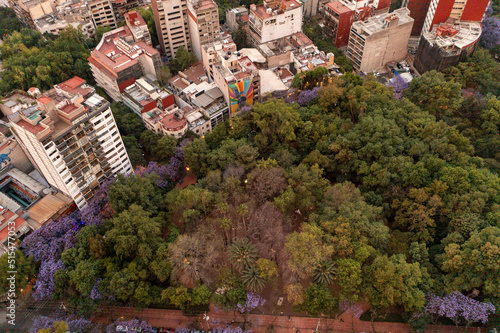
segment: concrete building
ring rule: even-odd
[[[133,9],[139,7],[139,1],[137,0],[111,0],[111,2],[112,8],[116,18],[117,24],[119,24],[125,21],[125,14]]]
[[[219,56],[218,52],[222,51],[225,53],[236,53],[237,49],[236,45],[233,41],[230,36],[226,36],[218,41],[211,43],[203,45],[202,51],[202,55],[203,67],[207,71],[210,81],[212,81],[214,76],[213,72],[214,70],[214,65],[218,60]]]
[[[229,31],[233,31],[237,29],[238,29],[240,23],[247,22],[248,24],[249,13],[247,8],[243,6],[240,7],[235,8],[227,9],[226,14],[226,19],[225,23],[227,24]]]
[[[409,15],[409,11],[406,7],[394,11],[390,14],[370,18],[366,21],[358,21],[353,23],[348,44],[347,55],[353,62],[353,66],[355,70],[366,72],[370,72],[384,67],[385,63],[392,61],[401,61],[406,57],[408,41],[414,20]]]
[[[220,38],[220,32],[218,10],[217,4],[212,0],[187,0],[188,22],[191,44],[193,52],[200,61],[202,58],[202,53],[201,49],[204,44],[210,43]]]
[[[416,37],[420,37],[431,1],[432,0],[404,0],[403,3],[403,7],[407,7],[410,11],[410,15],[414,20],[414,24],[412,29],[411,36]]]
[[[145,76],[154,81],[156,80],[156,71],[163,66],[159,52],[149,45],[142,41],[137,41],[129,28],[125,26],[103,34],[102,39],[96,48],[91,52],[91,56],[88,58],[92,72],[98,86],[102,87],[113,100],[117,101],[121,101],[121,94],[125,88],[133,84],[135,80]]]
[[[202,62],[198,63],[175,76],[169,80],[169,86],[175,94],[175,101],[177,105],[181,106],[184,111],[186,106],[189,106],[203,114],[210,123],[205,125],[201,120],[194,121],[192,116],[187,118],[191,130],[200,135],[210,130],[219,123],[224,121],[230,117],[229,108],[224,96],[218,86],[214,82],[208,83],[209,79],[205,72]]]
[[[89,11],[86,4],[82,2],[76,3],[72,3],[71,1],[67,1],[56,7],[57,17],[64,20],[69,24],[70,24],[77,29],[81,30],[83,34],[89,38],[93,38],[95,34],[95,27]]]
[[[156,133],[164,136],[169,135],[178,138],[182,137],[186,132],[188,128],[188,123],[184,114],[176,105],[172,105],[165,109],[156,108],[143,114],[142,118],[146,128]]]
[[[148,27],[146,23],[140,14],[136,11],[131,11],[124,14],[124,18],[127,26],[131,32],[135,41],[141,41],[145,43],[150,46],[152,46],[151,36]]]
[[[431,0],[426,15],[422,31],[422,34],[429,32],[433,29],[434,25],[438,25],[446,22],[450,18],[463,21],[481,22],[490,1],[486,0]],[[410,0],[411,3],[416,0]]]
[[[89,11],[95,26],[97,27],[101,26],[105,27],[116,28],[117,26],[117,21],[113,9],[112,5],[110,0],[94,0],[87,3],[88,9]]]
[[[382,0],[378,1],[368,0],[361,0],[357,1],[353,0],[336,0],[325,5],[324,16],[325,20],[324,29],[324,33],[331,38],[335,46],[339,48],[347,46],[352,24],[356,21],[365,21],[371,16],[382,15],[388,12],[390,5],[390,1]]]
[[[294,34],[302,31],[302,5],[295,0],[267,0],[262,4],[257,5],[253,4],[250,6],[249,27],[249,40],[254,46]]]
[[[153,11],[157,33],[161,49],[169,60],[175,58],[176,51],[182,45],[186,50],[191,51],[191,46],[188,23],[187,12],[187,0],[152,0],[151,3]]]
[[[160,88],[156,86],[151,82],[144,78],[140,78],[131,85],[127,87],[123,90],[122,97],[123,104],[127,106],[142,119],[142,114],[151,110],[157,107],[167,108],[175,103],[173,94],[167,88]]]
[[[36,27],[35,20],[39,18],[48,14],[54,14],[55,4],[45,0],[8,0],[9,5],[15,12],[17,17],[23,24],[29,28],[33,29],[37,29]]]
[[[456,65],[460,62],[465,60],[467,56],[471,55],[479,45],[479,39],[481,35],[481,24],[478,22],[458,22],[455,24],[441,24],[437,26],[430,32],[422,34],[417,52],[415,56],[414,65],[415,69],[421,74],[428,71],[433,70],[441,71],[447,67]]]
[[[113,177],[119,173],[128,174],[132,172],[132,167],[108,103],[105,99],[95,93],[94,88],[86,84],[85,80],[75,77],[57,85],[37,98],[37,104],[16,112],[8,117],[17,140],[27,154],[33,164],[51,186],[57,189],[72,199],[80,209],[84,207],[104,181]]]
[[[298,0],[301,4],[303,8],[303,16],[305,17],[316,16],[318,13],[320,2],[319,0]]]
[[[8,252],[9,252],[9,244],[13,245],[13,239],[18,239],[32,230],[32,229],[25,219],[10,210],[0,206],[0,257]]]

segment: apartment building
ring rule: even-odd
[[[174,59],[177,49],[182,46],[187,50],[191,52],[191,46],[187,14],[187,0],[152,0],[151,4],[153,11],[157,33],[161,49],[168,59]]]
[[[117,22],[115,14],[110,0],[95,0],[87,2],[87,6],[95,26],[97,27],[101,26],[105,27],[116,28],[117,26]]]
[[[256,46],[260,44],[291,35],[302,30],[302,6],[297,0],[265,0],[263,4],[254,5],[253,3],[250,7],[249,26],[249,41]]]
[[[161,57],[158,51],[151,46],[140,40],[136,41],[134,35],[128,27],[124,26],[103,34],[102,39],[96,48],[91,52],[91,56],[88,59],[92,72],[98,86],[102,87],[113,100],[118,101],[122,100],[121,94],[125,88],[133,84],[135,80],[144,76],[149,77],[152,81],[156,81],[156,72],[162,65]]]
[[[13,132],[22,148],[28,155],[33,164],[50,185],[69,197],[74,201],[79,208],[84,207],[104,181],[113,177],[119,173],[127,174],[132,172],[132,167],[114,119],[108,102],[96,93],[93,87],[86,84],[85,80],[78,77],[73,78],[57,85],[37,98],[37,104],[17,112],[9,116]]]
[[[117,21],[117,24],[124,22],[125,18],[125,14],[133,9],[139,7],[139,1],[137,0],[111,0],[111,4]]]
[[[432,31],[422,34],[414,61],[414,68],[421,74],[431,70],[441,71],[447,67],[456,65],[461,61],[463,61],[477,49],[482,30],[480,22],[471,22],[457,21],[454,23],[444,23],[434,27]]]
[[[229,31],[234,31],[234,30],[238,29],[240,23],[247,23],[249,18],[249,13],[247,8],[243,6],[235,8],[231,8],[226,11],[226,20],[225,22],[228,27]]]
[[[127,106],[142,119],[142,114],[151,110],[157,107],[167,108],[175,103],[173,94],[167,88],[159,88],[145,78],[140,78],[131,85],[127,87],[123,90],[122,97],[123,103]]]
[[[193,54],[194,53],[200,61],[202,58],[202,50],[201,52],[202,45],[212,42],[220,38],[220,33],[218,9],[217,4],[212,0],[187,0],[188,19],[188,23]]]
[[[347,55],[353,62],[354,69],[359,71],[370,72],[382,68],[387,62],[403,60],[407,54],[407,46],[414,20],[409,15],[409,10],[406,8],[401,8],[387,15],[372,17],[365,21],[358,21],[353,23],[348,44]]]
[[[16,14],[16,16],[23,24],[29,28],[33,29],[37,29],[36,27],[35,20],[45,15],[54,13],[54,8],[50,1],[44,0],[8,0],[9,7],[13,9]]]
[[[434,25],[438,25],[446,22],[448,18],[464,21],[481,22],[489,3],[489,0],[431,0],[429,4],[421,34],[429,32],[433,29]],[[413,2],[421,0],[409,0],[408,7],[411,7]],[[421,15],[424,11],[422,11],[417,14]]]
[[[151,36],[148,27],[146,23],[140,14],[136,11],[131,11],[124,14],[124,18],[127,26],[131,32],[135,41],[141,41],[145,43],[150,46],[152,46]]]

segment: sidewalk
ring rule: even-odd
[[[411,333],[410,325],[401,323],[379,322],[372,323],[353,318],[349,312],[345,312],[336,319],[279,316],[255,314],[248,314],[245,329],[255,333],[273,332],[278,333],[295,333],[298,329],[301,333],[322,332],[330,332],[347,333],[354,332],[359,333],[363,332],[368,333],[374,332],[379,333]],[[152,309],[137,310],[133,308],[121,307],[113,307],[109,309],[109,313],[94,320],[107,325],[121,316],[125,319],[134,318],[145,320],[154,327],[166,327],[171,328],[184,327],[188,324],[198,321],[200,325],[198,329],[209,330],[215,327],[225,327],[234,320],[235,324],[240,324],[244,322],[244,317],[239,312],[236,316],[231,312],[215,312],[211,305],[211,310],[207,314],[210,318],[207,322],[202,315],[195,317],[184,317],[181,311],[174,310]],[[426,332],[453,333],[458,332],[454,326],[429,326]],[[487,333],[488,329],[470,328],[466,332],[475,333]],[[464,332],[461,327],[460,332]]]

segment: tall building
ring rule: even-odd
[[[389,11],[390,1],[382,0],[378,1],[368,0],[336,0],[325,5],[324,12],[325,23],[324,28],[324,33],[331,38],[334,45],[339,48],[347,46],[352,24],[356,21],[365,21],[371,16],[384,14]]]
[[[9,116],[13,132],[22,148],[28,155],[33,164],[43,176],[49,184],[74,200],[79,209],[84,207],[104,181],[113,177],[119,173],[127,174],[132,172],[132,167],[110,108],[109,103],[95,92],[94,88],[86,84],[85,80],[78,77],[73,78],[57,85],[37,98],[37,104],[32,105]]]
[[[387,62],[403,60],[407,54],[407,46],[414,20],[409,15],[409,10],[406,8],[402,8],[383,16],[370,17],[367,21],[358,21],[353,23],[348,44],[347,55],[353,62],[354,69],[359,71],[370,72],[382,68]]]
[[[121,94],[125,88],[133,84],[135,80],[144,76],[149,77],[152,81],[156,81],[156,72],[162,65],[161,57],[158,51],[141,40],[135,40],[134,35],[128,27],[124,26],[103,34],[102,39],[96,48],[91,52],[91,56],[88,59],[94,78],[98,86],[102,87],[113,100],[118,101],[122,100]]]
[[[217,4],[212,0],[187,0],[188,19],[188,23],[192,48],[194,54],[201,60],[202,58],[202,53],[201,49],[202,45],[215,41],[220,38],[220,32],[218,10]]]
[[[186,50],[191,51],[191,46],[189,32],[187,13],[187,0],[152,0],[151,4],[153,11],[157,33],[160,45],[163,52],[168,58],[169,60],[175,58],[176,51],[182,45]]]
[[[255,46],[264,43],[294,34],[302,31],[302,5],[295,0],[265,0],[263,4],[252,4],[250,7],[249,30],[249,39]]]
[[[118,24],[125,20],[125,14],[131,10],[138,7],[140,5],[139,4],[138,0],[111,0],[111,4]]]
[[[97,27],[101,26],[105,27],[116,28],[117,26],[117,21],[113,9],[112,5],[110,0],[94,0],[86,3],[95,26]]]
[[[403,2],[403,7],[407,7],[410,11],[410,15],[414,20],[414,24],[412,30],[411,35],[416,37],[421,35],[425,20],[431,1],[432,0],[407,0]]]
[[[490,0],[405,0],[402,4],[410,10],[410,15],[415,21],[414,27],[412,31],[412,36],[419,36],[432,30],[434,25],[438,25],[446,22],[448,18],[464,21],[480,22],[482,20]]]
[[[464,61],[466,57],[472,54],[478,46],[481,33],[481,24],[477,22],[458,21],[454,24],[445,23],[433,28],[432,32],[422,33],[414,62],[415,69],[421,74],[427,71],[434,70],[441,71],[447,67],[457,65],[460,61]]]

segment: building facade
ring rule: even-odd
[[[117,22],[113,8],[110,0],[95,0],[87,3],[88,9],[89,11],[95,26],[97,27],[101,26],[105,27],[116,28],[117,26]]]
[[[347,46],[351,27],[354,21],[355,15],[355,11],[351,9],[346,5],[339,1],[337,1],[326,4],[324,13],[325,21],[324,33],[331,37],[334,45],[338,48],[342,47]]]
[[[113,177],[119,173],[127,174],[132,172],[132,167],[113,116],[108,101],[96,94],[93,87],[87,85],[84,79],[75,77],[69,80],[54,86],[54,89],[47,91],[37,99],[37,104],[9,116],[13,133],[33,164],[49,184],[71,198],[79,208],[84,207],[104,181]]]
[[[303,9],[301,4],[295,0],[267,0],[262,4],[257,5],[253,4],[250,6],[249,25],[249,41],[256,46],[261,44],[297,33],[302,31],[302,14]]]
[[[140,14],[136,11],[131,11],[124,14],[124,18],[127,26],[131,32],[133,36],[135,41],[141,41],[145,43],[150,46],[152,46],[151,36],[148,27],[146,23]]]
[[[220,38],[220,32],[218,10],[217,4],[212,0],[187,0],[188,22],[191,44],[193,52],[200,61],[202,58],[202,53],[201,49],[204,44],[210,43]]]
[[[393,61],[401,61],[407,56],[407,46],[414,20],[409,15],[409,10],[406,8],[401,8],[389,14],[370,18],[366,21],[358,21],[353,23],[348,44],[347,55],[353,62],[353,66],[355,70],[366,72],[370,72],[382,68],[387,63]]]
[[[450,18],[463,21],[481,22],[483,18],[489,3],[489,0],[431,0],[429,6],[425,19],[422,31],[422,34],[429,32],[433,29],[434,25],[438,25],[446,22]]]
[[[167,56],[168,60],[175,58],[176,51],[179,47],[183,46],[186,50],[191,51],[191,45],[189,31],[187,12],[187,0],[165,0],[161,1],[157,0],[152,0],[151,4],[152,6],[159,43],[163,53]]]
[[[140,40],[136,41],[130,29],[125,26],[103,34],[101,41],[93,51],[88,59],[92,72],[98,86],[102,87],[111,98],[116,101],[121,101],[121,94],[125,88],[133,84],[135,80],[145,76],[151,78],[152,81],[156,80],[156,72],[162,65],[161,57],[158,51],[151,46]]]

